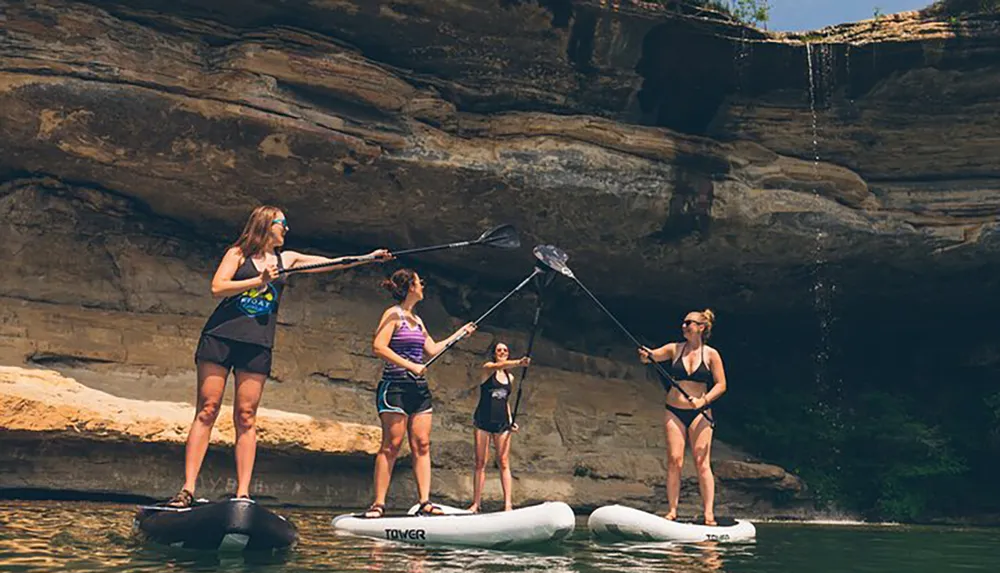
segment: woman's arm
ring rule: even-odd
[[[470,322],[457,330],[445,340],[438,342],[434,341],[430,334],[424,329],[426,335],[424,345],[424,351],[429,359],[435,356],[456,339],[462,336],[470,334],[476,330],[476,325]],[[423,328],[423,323],[421,320],[421,325]]]
[[[651,359],[657,362],[661,362],[674,359],[676,343],[668,343],[656,349],[651,349],[647,347],[641,347],[639,350],[640,361],[644,363],[650,363]]]
[[[293,270],[297,267],[318,264],[330,264],[324,267],[299,271],[305,273],[314,273],[345,269],[376,261],[383,262],[392,259],[391,253],[385,249],[377,249],[365,255],[353,255],[334,258],[305,254],[292,251],[283,251],[282,254],[286,269]],[[371,259],[340,264],[341,261],[360,257],[374,257]]]
[[[485,362],[481,367],[483,369],[489,371],[496,371],[521,366],[526,366],[530,365],[530,357],[525,357],[515,360],[489,361]]]
[[[235,281],[233,277],[240,266],[242,257],[240,250],[236,247],[232,247],[226,252],[213,277],[211,284],[212,295],[217,298],[232,296],[253,288],[262,288],[278,277],[276,265],[267,265],[263,271],[257,277]]]
[[[375,334],[373,342],[373,352],[379,357],[386,361],[406,369],[418,376],[422,376],[426,370],[426,365],[415,363],[399,355],[389,347],[392,335],[399,321],[393,309],[389,309],[384,312]]]
[[[708,355],[708,366],[713,375],[714,384],[712,388],[704,397],[695,399],[694,406],[699,409],[707,407],[727,391],[727,382],[723,362],[719,353],[714,349],[710,349]]]

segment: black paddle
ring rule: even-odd
[[[545,276],[536,282],[537,295],[534,315],[532,325],[532,329],[529,335],[526,352],[525,356],[531,358],[533,346],[537,334],[539,330],[539,323],[543,302],[543,296],[544,290],[552,281],[555,276],[554,272],[548,272]],[[521,373],[518,382],[518,388],[514,407],[511,418],[512,426],[516,421],[521,401],[524,384],[528,371],[528,366],[522,366]]]
[[[520,241],[514,227],[508,224],[504,224],[490,229],[486,231],[476,239],[446,244],[415,248],[392,252],[393,257],[397,257],[414,254],[475,245],[485,245],[497,248],[508,249],[514,249],[520,247]],[[373,256],[366,255],[357,257],[342,257],[333,261],[300,266],[294,268],[279,270],[279,275],[284,274],[298,272],[342,264],[351,264],[359,262],[366,262],[376,260]]]
[[[638,348],[646,347],[634,336],[617,319],[585,286],[566,265],[569,256],[560,249],[552,245],[543,245],[535,248],[533,252],[537,259],[545,266],[573,280],[619,328]],[[693,399],[666,370],[660,363],[650,357],[650,363],[661,377],[677,388],[688,401],[693,403]],[[700,412],[713,428],[716,423],[703,407]]]
[[[491,307],[472,323],[477,325],[497,309],[512,296],[519,291],[538,275],[550,272],[548,269],[536,266],[530,275]],[[424,364],[427,368],[435,361],[443,355],[452,347],[465,337],[464,331],[463,333],[450,342],[437,354]],[[419,380],[420,377],[408,370],[407,375],[414,380]]]

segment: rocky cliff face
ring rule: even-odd
[[[776,334],[792,342],[803,327],[787,317],[806,312],[814,329],[835,303],[849,314],[872,302],[889,301],[888,315],[900,316],[908,306],[957,299],[995,309],[996,275],[985,271],[998,260],[994,78],[998,76],[994,22],[980,17],[940,23],[912,14],[800,36],[764,36],[716,16],[646,3],[554,0],[343,2],[198,1],[74,2],[50,1],[0,3],[0,164],[4,274],[0,350],[6,363],[58,366],[94,387],[132,398],[186,400],[191,393],[190,357],[196,333],[211,306],[205,287],[215,261],[254,203],[278,203],[288,211],[297,247],[336,253],[470,238],[492,223],[514,222],[527,246],[551,241],[569,252],[575,273],[640,331],[661,340],[676,311],[710,304],[734,317],[730,351],[746,358],[733,372],[746,373],[760,353],[753,344]],[[619,479],[604,493],[580,496],[586,504],[636,483],[647,501],[662,473],[659,389],[630,363],[631,351],[570,285],[562,284],[546,318],[547,343],[518,457],[519,467],[589,484]],[[276,378],[283,382],[265,396],[267,406],[352,422],[373,423],[369,402],[377,370],[367,338],[384,300],[373,290],[374,268],[328,277],[299,279],[284,309]],[[531,270],[528,251],[461,251],[421,258],[437,292],[424,311],[437,331],[475,314]],[[440,464],[451,469],[467,462],[470,372],[477,356],[461,353],[438,370],[442,399],[456,406],[439,417]],[[529,304],[512,304],[495,318],[496,334],[522,337]],[[492,334],[484,333],[469,349],[484,350]],[[629,461],[608,457],[612,446]]]

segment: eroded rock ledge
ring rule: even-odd
[[[49,370],[0,367],[0,465],[9,469],[0,483],[0,493],[23,490],[44,490],[157,498],[170,496],[183,478],[183,445],[192,412],[190,404],[123,398],[92,389]],[[262,407],[258,417],[259,462],[252,487],[253,495],[287,504],[322,507],[364,505],[369,500],[372,456],[378,447],[380,432],[377,426],[316,419],[311,416]],[[650,461],[634,450],[622,456],[611,453],[575,460],[573,472],[560,472],[556,464],[548,464],[551,471],[516,471],[519,504],[548,499],[562,499],[581,509],[623,499],[649,507],[657,507],[655,477],[647,473]],[[717,468],[724,510],[747,512],[801,511],[800,504],[785,504],[785,509],[777,510],[766,500],[778,496],[805,499],[803,483],[776,466],[736,460],[724,446]],[[231,450],[234,438],[230,407],[225,406],[220,416],[197,493],[211,498],[234,490]],[[435,455],[435,496],[464,504],[471,496],[471,447],[445,442]],[[400,459],[400,475],[393,490],[393,500],[403,504],[414,495],[405,457]],[[500,493],[492,483],[486,495],[493,502]],[[688,474],[685,488],[697,487]]]

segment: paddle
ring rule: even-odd
[[[538,275],[550,272],[548,269],[540,268],[537,266],[533,268],[532,273],[513,289],[497,302],[472,323],[478,326],[478,324],[491,314],[512,296],[519,291]],[[437,354],[424,364],[428,367],[448,351],[452,347],[465,337],[464,331],[463,333],[450,342]],[[407,375],[414,380],[419,380],[420,377],[407,370]]]
[[[646,347],[634,336],[627,329],[585,286],[566,265],[569,256],[560,249],[552,245],[544,245],[534,248],[533,253],[542,265],[571,279],[580,287],[638,348]],[[675,381],[661,364],[651,359],[650,363],[656,370],[659,375],[680,391],[689,402],[693,402],[693,398]],[[700,411],[713,428],[716,423],[703,407]]]
[[[490,229],[484,232],[476,239],[451,243],[409,249],[393,252],[392,255],[397,258],[403,256],[408,255],[475,245],[484,245],[504,249],[512,249],[520,247],[520,241],[514,226],[507,224],[503,224]],[[301,266],[293,268],[279,270],[279,275],[284,274],[298,272],[337,265],[372,261],[376,258],[372,256],[366,255],[357,257],[342,257],[332,261]]]
[[[525,356],[531,358],[533,346],[537,334],[539,330],[539,323],[543,302],[544,289],[550,284],[555,276],[554,272],[549,272],[540,280],[536,280],[537,295],[534,315],[532,325],[532,329],[529,335],[526,352]],[[512,426],[516,421],[521,401],[524,384],[528,371],[528,367],[524,366],[521,370],[515,404],[511,418]]]

